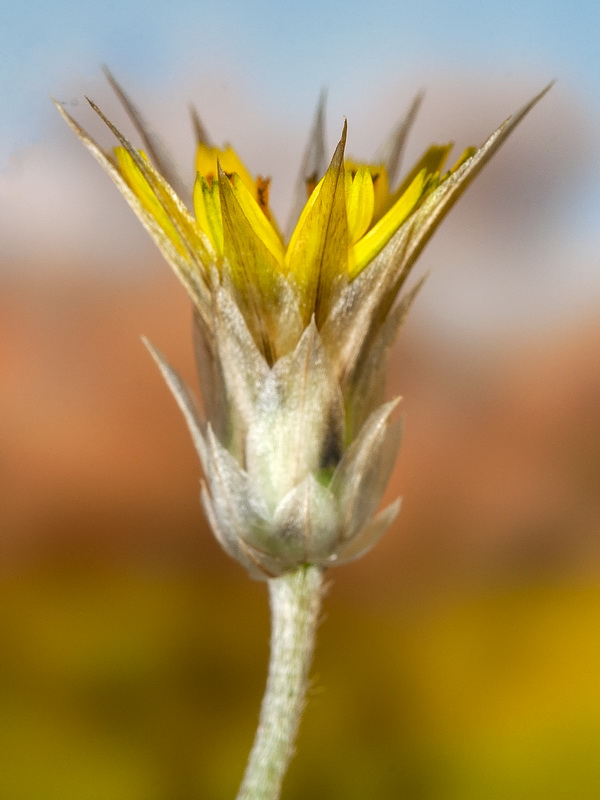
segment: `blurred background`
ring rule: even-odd
[[[268,634],[267,592],[221,552],[207,529],[198,502],[199,467],[180,415],[139,338],[146,334],[195,387],[189,301],[122,199],[50,106],[51,93],[108,147],[112,143],[83,100],[88,94],[127,131],[131,132],[99,69],[107,62],[170,147],[185,175],[192,171],[193,143],[187,107],[193,101],[215,141],[234,143],[253,172],[273,176],[274,207],[284,221],[317,95],[328,88],[328,138],[332,150],[347,115],[350,154],[367,160],[420,89],[426,97],[407,150],[407,165],[431,142],[481,143],[496,126],[553,78],[559,80],[456,207],[421,258],[418,273],[431,272],[392,357],[388,392],[402,394],[406,436],[387,496],[405,498],[397,523],[375,550],[358,563],[332,571],[306,716],[284,796],[290,800],[481,800],[594,800],[600,796],[600,238],[600,92],[599,9],[596,4],[533,0],[365,3],[177,0],[167,3],[30,1],[0,9],[0,632],[0,800],[223,800],[234,797],[252,737],[265,677]]]

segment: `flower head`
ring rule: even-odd
[[[373,163],[354,162],[345,157],[346,127],[328,165],[323,163],[323,108],[320,104],[299,183],[299,209],[288,237],[283,236],[269,205],[270,180],[252,174],[231,146],[214,147],[195,117],[198,137],[195,180],[188,198],[177,193],[168,167],[145,132],[146,152],[134,148],[92,102],[92,106],[117,137],[119,145],[108,155],[60,108],[65,118],[120,189],[184,285],[194,305],[205,420],[201,417],[188,390],[154,347],[149,346],[186,417],[206,475],[201,498],[212,528],[224,548],[258,577],[277,576],[307,562],[324,566],[357,558],[379,538],[398,512],[398,502],[376,513],[397,453],[400,429],[392,417],[397,400],[386,403],[383,390],[386,357],[420,284],[400,295],[415,260],[449,208],[544,92],[507,120],[478,148],[469,148],[448,168],[451,144],[432,145],[400,181],[396,181],[399,159],[419,98]],[[130,114],[139,122],[134,106],[110,77]]]

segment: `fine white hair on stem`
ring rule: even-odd
[[[323,571],[316,566],[305,566],[294,572],[269,581],[272,620],[271,649],[268,679],[260,714],[259,725],[237,800],[275,800],[279,798],[284,775],[294,752],[294,744],[304,706],[323,591]]]

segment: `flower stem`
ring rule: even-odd
[[[269,581],[272,624],[269,672],[255,739],[237,800],[278,800],[284,776],[294,751],[294,744],[304,706],[310,666],[314,649],[316,629],[323,591],[323,572],[317,566],[308,566]]]

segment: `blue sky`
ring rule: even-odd
[[[312,103],[320,85],[326,84],[341,96],[406,73],[413,82],[417,74],[455,69],[499,76],[531,71],[543,80],[555,77],[577,86],[593,105],[600,107],[600,5],[594,2],[570,3],[565,0],[508,0],[485,3],[473,0],[421,0],[417,3],[377,0],[366,2],[327,0],[288,3],[269,0],[220,0],[216,2],[184,0],[162,3],[127,0],[98,2],[26,0],[19,4],[3,3],[0,12],[0,98],[3,110],[0,137],[5,156],[15,148],[43,136],[43,126],[48,114],[47,96],[73,89],[79,79],[83,94],[86,80],[97,74],[99,64],[106,63],[125,80],[150,82],[162,87],[184,72],[220,71],[243,74],[249,84],[261,87],[277,104],[291,99],[299,106]]]

